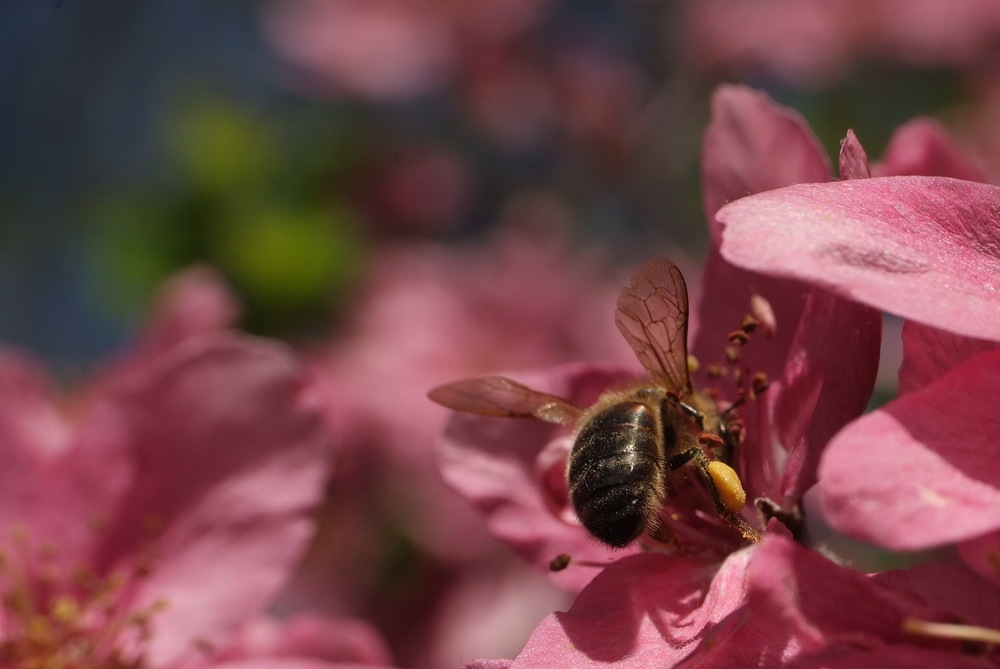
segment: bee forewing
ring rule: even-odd
[[[616,316],[616,324],[646,370],[655,378],[661,379],[669,389],[685,395],[690,389],[687,361],[687,347],[688,299],[685,281],[679,269],[667,259],[661,258],[646,263],[634,275],[619,297]]]
[[[580,407],[569,401],[550,394],[540,392],[501,376],[485,376],[449,383],[432,389],[428,394],[430,399],[446,407],[456,410],[496,416],[532,416],[547,422],[559,424],[574,424],[583,412]]]

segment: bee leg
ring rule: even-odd
[[[700,447],[690,447],[668,458],[666,463],[669,470],[676,470],[689,464],[693,465],[712,497],[718,515],[735,529],[741,533],[746,540],[756,543],[762,539],[760,533],[746,522],[737,512],[745,500],[745,494],[734,470],[723,463],[711,461]],[[728,472],[720,476],[719,465]],[[740,503],[732,501],[742,495]],[[712,464],[717,466],[713,472]],[[720,492],[720,485],[724,487]]]
[[[690,447],[671,456],[666,460],[667,467],[671,470],[677,470],[686,465],[693,459],[697,459],[699,455],[707,460],[704,453],[700,447]]]

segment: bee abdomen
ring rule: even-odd
[[[608,407],[594,416],[579,432],[571,454],[567,475],[570,500],[580,521],[595,537],[608,544],[620,547],[629,544],[646,530],[662,501],[662,459],[655,416],[645,404],[626,402]]]

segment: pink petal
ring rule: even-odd
[[[871,176],[867,155],[853,130],[848,130],[845,138],[841,144],[839,159],[839,175],[841,180],[867,178]]]
[[[369,665],[389,666],[393,663],[387,646],[374,629],[362,621],[342,618],[328,618],[310,614],[301,614],[285,620],[262,617],[241,628],[238,635],[232,644],[221,656],[228,660],[261,658],[322,660],[332,664],[353,663]]]
[[[871,395],[878,369],[882,323],[881,312],[846,300],[825,291],[813,291],[791,347],[787,367],[781,378],[782,386],[774,404],[774,422],[778,427],[781,443],[791,449],[782,477],[779,501],[785,504],[798,501],[815,482],[819,459],[826,445],[836,432],[863,412]]]
[[[398,2],[360,3],[337,0],[296,0],[292,2],[268,3],[263,19],[264,35],[276,52],[301,71],[288,73],[310,92],[333,91],[390,101],[404,99],[438,88],[450,77],[458,54],[445,17],[412,4]]]
[[[540,569],[548,571],[551,560],[562,554],[570,555],[573,560],[567,569],[552,573],[553,579],[562,586],[578,591],[598,572],[586,562],[605,564],[624,553],[601,544],[574,521],[568,506],[565,479],[565,461],[571,446],[570,430],[533,419],[493,417],[454,413],[440,446],[441,472],[446,482],[480,509],[492,534],[512,547],[517,553]],[[533,374],[510,375],[514,379],[534,389],[572,400],[583,406],[591,405],[604,390],[636,378],[631,373],[576,363]]]
[[[601,572],[578,596],[569,611],[547,616],[533,633],[511,668],[575,667],[614,663],[615,667],[643,669],[654,666],[670,666],[688,656],[705,634],[743,603],[746,565],[752,550],[746,549],[733,554],[720,566],[713,566],[680,557],[646,553],[626,557]]]
[[[910,121],[899,127],[893,134],[890,139],[881,163],[874,168],[875,176],[921,175],[951,177],[972,181],[986,182],[985,175],[968,160],[959,150],[944,128],[935,120],[927,118],[919,118]]]
[[[717,88],[711,101],[712,119],[705,133],[702,149],[702,176],[704,205],[713,239],[718,239],[719,231],[714,219],[715,212],[726,203],[750,194],[799,183],[824,182],[830,180],[831,170],[827,156],[806,122],[797,112],[776,104],[765,95],[744,86],[724,85]]]
[[[378,665],[350,662],[345,663],[305,658],[262,658],[219,662],[206,665],[198,665],[210,669],[393,669],[388,665]]]
[[[907,666],[903,659],[912,660],[917,667],[964,666],[955,662],[966,657],[960,644],[952,641],[932,641],[904,632],[903,621],[907,618],[968,623],[994,627],[998,613],[994,591],[960,564],[930,564],[871,577],[833,563],[782,534],[770,531],[754,551],[747,570],[747,600],[738,623],[706,638],[697,654],[681,667],[863,667],[880,667],[882,660],[895,667]],[[851,657],[853,663],[840,660]],[[977,661],[968,666],[982,666]]]
[[[819,651],[833,643],[850,638],[856,643],[876,647],[901,636],[904,612],[897,609],[892,599],[861,573],[837,566],[825,558],[782,536],[770,535],[759,547],[749,567],[751,607],[756,615],[766,617],[771,625],[781,630],[780,636],[794,643],[798,651],[806,654]]]
[[[944,620],[970,625],[976,625],[1000,630],[1000,609],[997,605],[998,591],[983,580],[981,576],[959,562],[930,562],[907,569],[894,570],[875,574],[869,577],[876,583],[884,587],[907,593],[945,613]]]
[[[839,652],[833,657],[824,655],[795,663],[796,669],[941,669],[945,667],[960,669],[990,669],[993,665],[992,660],[985,656],[969,657],[957,651],[934,650],[909,646],[894,645],[873,649],[857,649],[853,652],[849,651],[845,655]]]
[[[958,552],[963,561],[982,577],[1000,587],[1000,531],[995,531],[990,533],[964,542],[958,545]],[[993,626],[1000,629],[1000,623]]]
[[[763,77],[769,80],[787,81],[806,87],[827,86],[830,79],[836,77],[850,60],[853,34],[845,28],[858,23],[853,4],[841,2],[786,0],[747,3],[740,0],[701,0],[681,6],[682,28],[678,32],[686,42],[684,52],[694,66],[715,73],[722,71],[733,73],[736,67],[743,76]]]
[[[823,505],[832,525],[853,536],[894,550],[912,550],[969,539],[1000,527],[1000,463],[995,456],[996,440],[1000,432],[1000,415],[995,411],[994,400],[1000,393],[1000,350],[977,354],[930,385],[910,393],[849,425],[831,442],[821,463],[819,484]]]
[[[717,218],[726,224],[722,253],[726,259],[748,269],[813,282],[853,299],[902,316],[968,336],[1000,340],[1000,310],[996,309],[1000,270],[1000,187],[938,177],[889,177],[795,186],[745,198],[721,209]]]
[[[159,289],[154,306],[143,329],[142,337],[135,348],[152,356],[163,352],[190,337],[233,327],[240,315],[241,305],[221,274],[208,266],[195,266],[181,272],[172,277]]]
[[[3,496],[3,503],[0,507],[0,535],[6,540],[12,528],[29,526],[41,530],[43,540],[58,537],[48,528],[37,528],[36,519],[51,493],[59,490],[62,484],[52,470],[70,443],[70,426],[58,410],[54,393],[44,372],[30,360],[11,351],[0,350],[0,465],[0,490]],[[81,516],[73,513],[75,522],[81,521]],[[74,509],[60,509],[72,513]]]
[[[224,642],[224,634],[259,613],[283,583],[311,537],[312,523],[307,515],[322,499],[328,445],[319,416],[319,398],[312,395],[297,364],[283,347],[231,334],[190,339],[134,379],[134,386],[120,398],[131,422],[134,478],[110,521],[95,559],[96,564],[125,569],[149,567],[150,573],[135,584],[133,605],[137,610],[162,600],[167,606],[154,616],[154,632],[148,649],[151,662],[164,665],[186,653],[199,653],[195,644]]]
[[[902,333],[904,356],[899,373],[899,393],[904,394],[926,386],[976,353],[997,348],[996,342],[963,336],[912,321],[905,321]]]

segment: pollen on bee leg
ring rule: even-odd
[[[719,461],[712,461],[708,463],[707,468],[723,505],[730,512],[737,513],[744,507],[747,497],[739,477],[735,470],[731,466]]]

